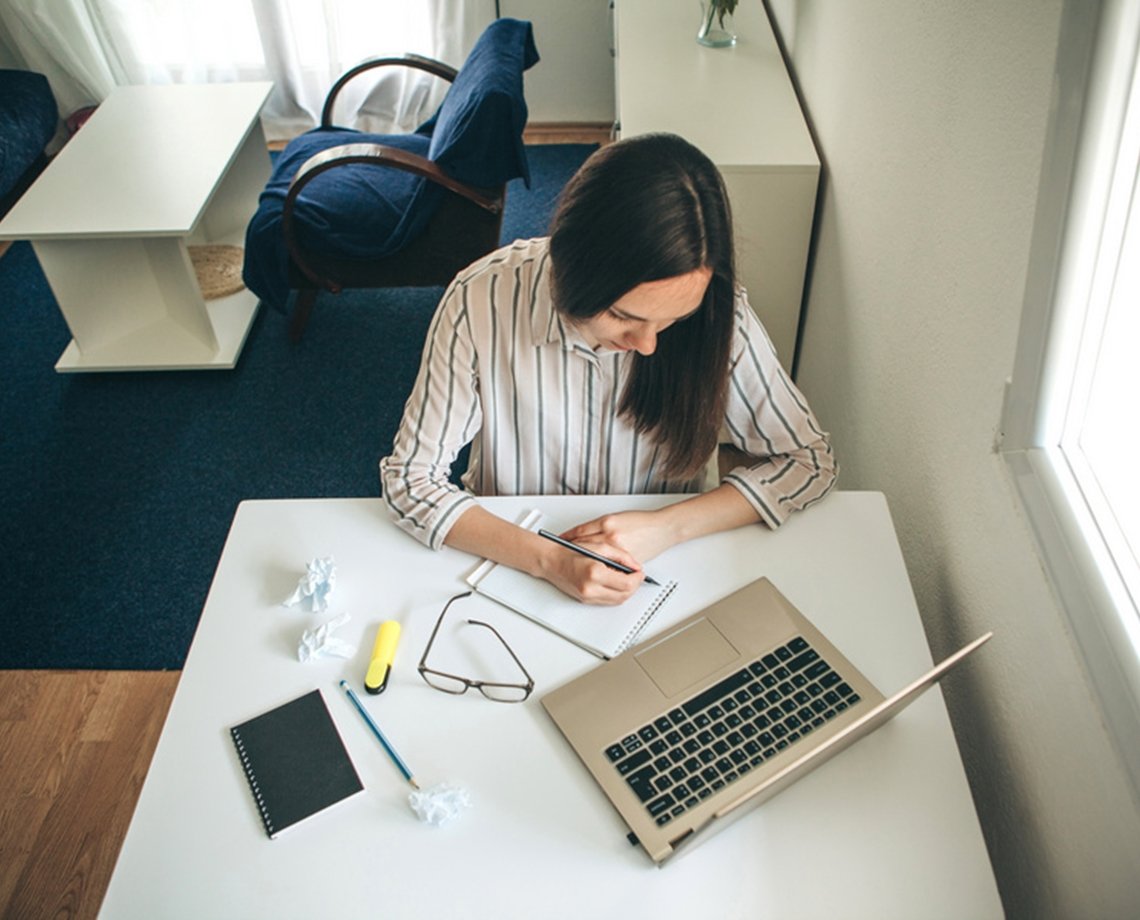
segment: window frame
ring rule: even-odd
[[[1053,107],[1047,132],[1014,370],[1007,386],[998,447],[1037,545],[1047,575],[1076,642],[1107,727],[1138,795],[1140,791],[1140,625],[1135,605],[1118,576],[1114,578],[1112,560],[1060,442],[1082,324],[1089,310],[1066,309],[1065,304],[1088,302],[1105,223],[1130,88],[1140,60],[1140,0],[1104,0],[1094,6],[1079,0],[1065,0],[1062,11],[1054,83]]]

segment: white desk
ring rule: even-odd
[[[541,694],[593,665],[598,659],[482,598],[459,602],[499,627],[537,682],[534,696],[521,706],[489,702],[473,691],[456,698],[428,688],[414,670],[442,604],[461,588],[472,558],[448,549],[434,554],[393,528],[377,500],[248,501],[240,506],[101,912],[104,918],[311,917],[709,917],[977,918],[1001,916],[1000,903],[940,691],[936,687],[892,722],[770,801],[660,870],[625,840],[623,826],[538,703]],[[759,526],[710,537],[671,551],[646,567],[681,582],[658,626],[673,622],[764,573],[832,638],[881,690],[892,692],[931,663],[884,499],[878,493],[837,493],[772,534]],[[311,688],[320,687],[368,791],[270,840],[265,836],[226,728]],[[406,803],[408,788],[336,684],[343,675],[359,688],[378,623],[387,618],[401,619],[404,629],[391,682],[383,696],[361,698],[424,785],[446,780],[466,786],[476,803],[458,821],[441,829],[418,822]],[[661,497],[492,499],[487,506],[507,518],[536,503],[566,524],[618,506],[653,507]],[[297,663],[294,649],[302,629],[343,610],[354,617],[339,635],[358,643],[356,659]],[[337,586],[328,615],[320,617],[282,606],[310,558],[332,554],[337,562]]]
[[[200,369],[233,368],[257,310],[257,297],[247,290],[207,302],[202,298],[187,248],[190,244],[239,244],[271,170],[259,116],[271,83],[119,87],[107,98],[0,223],[0,239],[30,239],[74,339],[56,364],[57,371]]]

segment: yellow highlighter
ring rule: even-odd
[[[364,681],[365,690],[371,694],[380,694],[386,687],[390,676],[395,653],[401,630],[399,622],[389,619],[380,625],[372,651],[370,662]]]

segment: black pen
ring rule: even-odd
[[[575,552],[600,562],[612,569],[627,574],[632,574],[635,570],[629,567],[562,538],[548,531],[540,529],[537,534]],[[644,578],[645,583],[652,585],[659,586],[659,582],[646,574]]]

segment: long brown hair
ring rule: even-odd
[[[713,274],[698,312],[660,332],[653,355],[635,354],[630,378],[621,399],[620,411],[643,433],[650,433],[666,452],[666,475],[681,477],[695,476],[714,450],[726,405],[735,290],[735,275],[731,214],[723,181],[715,165],[700,150],[674,134],[648,134],[620,141],[596,151],[565,186],[552,222],[550,246],[553,296],[557,310],[575,322],[597,315],[640,284],[710,268]]]

